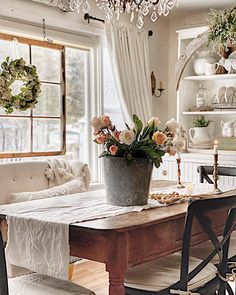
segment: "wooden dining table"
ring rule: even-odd
[[[99,262],[105,263],[107,272],[109,273],[109,295],[125,295],[124,282],[125,273],[129,267],[159,258],[181,250],[184,225],[188,202],[181,203],[145,210],[138,212],[133,212],[111,217],[82,222],[70,225],[69,230],[70,250],[70,254],[76,256]],[[211,215],[213,227],[217,234],[222,234],[225,220],[225,213],[219,211]],[[208,239],[198,222],[195,220],[192,233],[192,245],[196,245]],[[152,187],[168,186],[174,182],[153,182]],[[222,194],[226,197],[229,195],[236,194],[236,190]],[[0,216],[0,220],[4,218],[4,216]]]
[[[181,250],[182,244],[182,238],[188,202],[170,205],[153,209],[129,213],[122,215],[96,220],[88,221],[77,224],[70,224],[70,240],[71,254],[77,256],[104,263],[106,266],[106,270],[109,274],[109,295],[125,295],[124,284],[124,279],[126,271],[129,267],[159,258]],[[225,212],[216,212],[209,217],[212,219],[213,228],[218,235],[223,233],[225,217]],[[207,240],[207,236],[204,233],[200,225],[196,220],[193,227],[191,244],[196,245]],[[163,182],[154,182],[151,186],[167,186],[174,183],[162,181]],[[226,197],[233,194],[236,194],[236,190],[222,194]]]

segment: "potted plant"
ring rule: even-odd
[[[176,133],[178,124],[175,120],[168,121],[163,131],[159,127],[161,121],[157,118],[152,118],[144,127],[141,120],[135,115],[133,115],[133,127],[126,125],[128,130],[118,131],[108,116],[96,117],[92,119],[91,124],[94,129],[95,143],[104,145],[104,152],[99,156],[104,158],[104,175],[107,203],[114,205],[122,206],[145,205],[148,199],[150,183],[153,165],[158,168],[162,162],[162,158],[167,152],[171,155],[175,155],[176,151],[173,145],[173,138]]]
[[[209,43],[213,44],[213,49],[221,55],[226,58],[232,51],[231,47],[236,45],[236,6],[235,8],[223,10],[218,10],[212,9],[208,15],[209,33]]]
[[[189,136],[191,140],[194,144],[207,144],[211,142],[211,139],[208,134],[208,127],[211,121],[210,120],[206,120],[204,116],[202,115],[194,119],[193,124],[194,127],[189,129]]]

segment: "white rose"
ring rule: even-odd
[[[132,143],[135,139],[135,135],[134,131],[130,130],[125,130],[127,131],[122,131],[119,136],[119,138],[120,142],[125,144],[128,145],[132,144]]]
[[[174,119],[172,118],[171,120],[167,121],[166,126],[171,132],[176,132],[176,131],[179,127],[179,123]]]
[[[156,127],[161,124],[161,122],[159,118],[157,117],[153,117],[148,121],[148,125],[151,126],[154,124],[154,127]]]

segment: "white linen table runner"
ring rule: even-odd
[[[147,205],[143,206],[119,207],[106,204],[105,199],[105,190],[97,190],[89,192],[76,194],[68,196],[37,200],[0,206],[0,214],[7,215],[8,229],[8,241],[6,251],[8,261],[12,264],[26,268],[39,273],[62,279],[67,279],[68,264],[69,258],[69,225],[75,223],[96,219],[114,216],[134,211],[138,212],[147,209],[163,206],[158,201],[150,200]],[[193,195],[205,193],[211,194],[213,190],[213,185],[198,185],[191,188]],[[152,192],[157,192],[170,193],[175,191],[181,194],[186,194],[186,189],[180,190],[173,186],[170,187],[153,189]],[[221,190],[226,191],[234,190],[234,187],[225,187]]]

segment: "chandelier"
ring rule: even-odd
[[[178,4],[178,0],[96,0],[96,5],[104,11],[106,20],[109,23],[114,16],[118,20],[121,14],[129,14],[131,23],[136,20],[136,25],[140,30],[144,24],[144,17],[150,14],[150,18],[154,23],[158,17],[162,15],[167,16],[172,8]],[[88,13],[90,11],[90,7],[89,0],[70,0],[70,9],[73,11],[78,11],[79,13],[81,9],[84,13]]]

